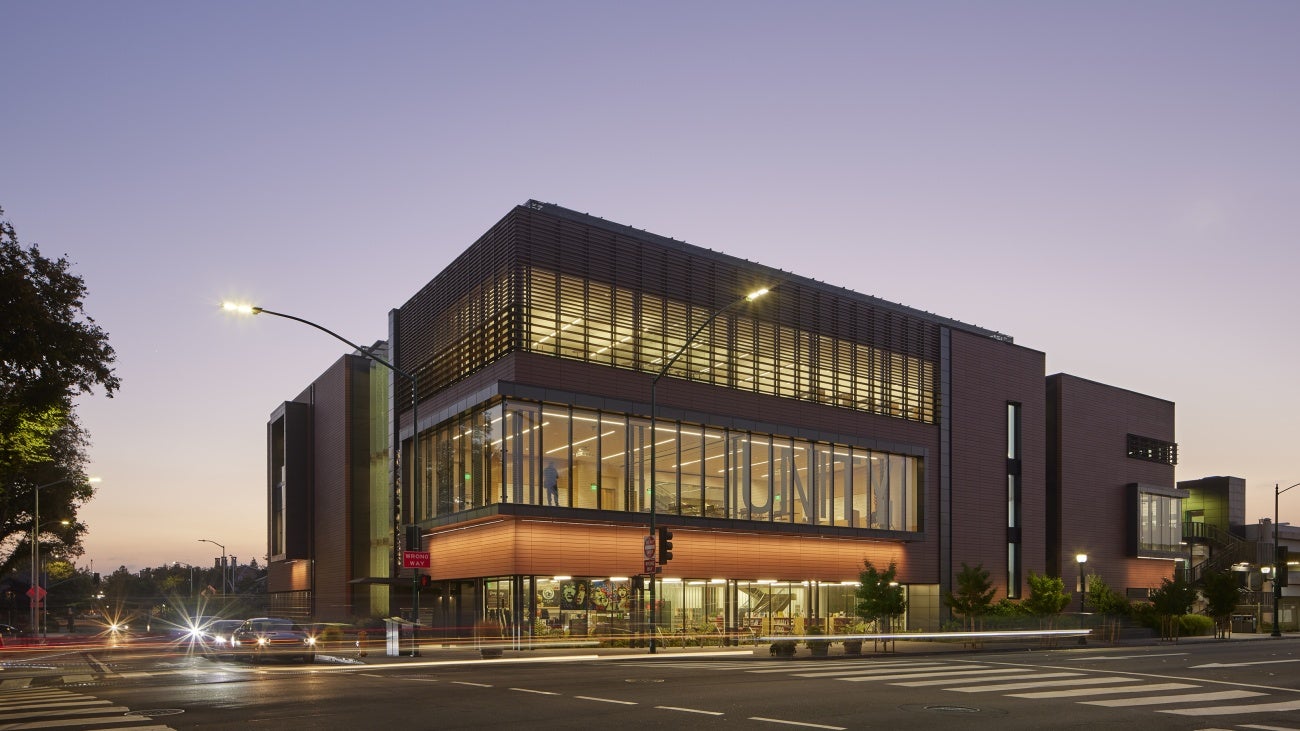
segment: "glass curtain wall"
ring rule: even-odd
[[[514,503],[624,512],[644,512],[649,509],[650,449],[656,449],[656,508],[664,514],[900,531],[919,531],[921,515],[922,462],[919,457],[736,430],[715,429],[660,420],[657,444],[651,445],[649,421],[621,414],[515,401],[500,401],[460,416],[421,435],[434,497],[422,504],[422,520],[499,503]],[[554,492],[546,486],[553,472]]]
[[[923,358],[744,317],[743,312],[721,317],[691,342],[667,375],[738,389],[822,403],[926,423],[936,422],[934,365]],[[593,281],[534,268],[529,273],[524,319],[524,349],[542,354],[655,373],[668,358],[686,345],[685,340],[713,314],[711,310]]]

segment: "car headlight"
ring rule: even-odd
[[[265,646],[264,645],[268,644],[268,642],[267,638],[263,637],[259,637],[258,639],[257,637],[257,644]]]
[[[314,637],[307,637],[305,641],[307,645],[312,646],[316,645],[316,638]]]

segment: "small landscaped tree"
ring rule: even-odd
[[[944,592],[944,602],[957,614],[961,616],[968,629],[972,631],[977,629],[976,622],[991,610],[993,596],[996,591],[991,582],[989,571],[985,570],[981,563],[972,568],[963,562],[961,571],[956,578],[956,592]]]
[[[1182,616],[1189,613],[1196,598],[1196,590],[1180,576],[1174,579],[1163,578],[1161,587],[1151,591],[1150,599],[1154,612],[1159,619],[1161,639],[1177,640],[1180,626],[1179,621]]]
[[[1104,618],[1102,628],[1103,639],[1112,642],[1118,640],[1120,620],[1129,613],[1130,604],[1127,598],[1111,589],[1099,574],[1091,574],[1088,578],[1087,590],[1088,594],[1088,603],[1092,610]]]
[[[1240,600],[1240,592],[1236,579],[1230,570],[1208,572],[1201,579],[1201,589],[1207,602],[1205,613],[1215,620],[1216,637],[1229,637],[1231,633],[1230,617]]]
[[[901,616],[906,610],[907,604],[902,587],[895,581],[897,572],[896,562],[891,560],[887,569],[883,572],[876,569],[870,560],[864,560],[864,568],[860,573],[860,585],[855,592],[858,599],[856,614],[869,622],[876,622],[879,630],[887,630],[894,617]]]
[[[1030,588],[1029,595],[1022,600],[1021,605],[1032,614],[1038,617],[1043,628],[1051,630],[1057,617],[1071,601],[1071,595],[1064,590],[1064,584],[1061,578],[1037,574],[1031,570],[1026,578]]]

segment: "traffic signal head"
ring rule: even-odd
[[[1276,565],[1277,575],[1275,579],[1278,587],[1287,587],[1289,584],[1288,570],[1289,550],[1289,546],[1276,546]]]
[[[673,546],[672,539],[673,533],[666,528],[662,527],[658,529],[658,552],[659,556],[658,561],[660,565],[665,564],[673,558],[672,550]]]
[[[419,577],[419,585],[420,589],[427,589],[431,584],[431,576],[427,574],[421,574]]]

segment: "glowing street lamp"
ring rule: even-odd
[[[1081,552],[1076,555],[1076,560],[1079,570],[1079,589],[1081,593],[1080,604],[1080,612],[1086,611],[1087,586],[1085,578],[1085,565],[1088,559],[1087,554]]]
[[[650,495],[649,536],[651,540],[655,540],[657,532],[656,520],[657,506],[657,422],[657,383],[701,333],[711,325],[717,317],[742,304],[751,302],[769,293],[769,288],[761,288],[743,296],[711,314],[702,325],[693,332],[676,352],[665,363],[651,381],[650,429],[651,435]],[[655,628],[657,624],[657,617],[655,575],[651,574],[649,582],[650,586],[650,605],[649,652],[654,654],[656,650]]]

